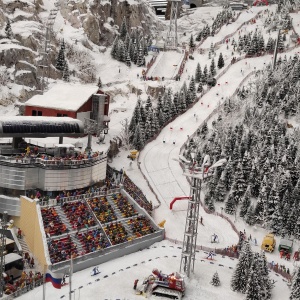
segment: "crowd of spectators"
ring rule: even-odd
[[[11,277],[6,276],[5,278],[4,276],[4,294],[9,295],[13,294],[14,293],[18,293],[20,290],[25,289],[29,290],[35,288],[33,287],[40,286],[43,282],[43,276],[44,275],[39,272],[34,272],[30,270],[28,273],[25,271],[22,272],[21,278],[18,279],[14,281]],[[16,294],[13,295],[17,296]]]
[[[129,195],[143,208],[150,214],[151,214],[153,208],[152,206],[152,202],[149,202],[146,197],[143,193],[131,180],[126,174],[125,172],[123,175],[123,184],[124,188]]]
[[[61,221],[60,217],[54,207],[50,207],[46,208],[41,208],[41,213],[45,230],[45,232],[47,236],[48,237],[56,235],[60,235],[68,231],[68,230],[65,224]]]
[[[85,202],[86,201],[72,201],[74,202],[69,202],[63,203],[62,208],[64,212],[67,216],[74,230],[75,229],[80,229],[85,227],[86,228],[96,225],[96,223],[91,212],[89,210]]]
[[[137,216],[136,218],[132,218],[129,220],[127,222],[130,227],[130,228],[132,231],[136,236],[136,237],[140,237],[155,232],[155,231],[151,224],[149,219],[145,219],[147,218],[144,216]]]
[[[88,202],[92,210],[95,214],[97,218],[102,224],[105,223],[111,222],[117,220],[117,217],[115,213],[113,208],[105,196],[99,198],[97,197],[88,200]]]
[[[56,165],[75,164],[79,162],[85,163],[90,161],[95,160],[101,159],[103,152],[95,151],[97,152],[87,151],[82,152],[74,151],[70,152],[63,155],[51,155],[44,153],[40,153],[40,148],[36,146],[32,147],[31,148],[28,144],[24,151],[26,152],[19,154],[21,155],[16,155],[15,159],[18,164],[18,162],[25,163],[41,163],[47,165]]]
[[[111,197],[113,200],[113,201],[119,209],[121,212],[123,217],[126,218],[134,216],[138,214],[138,213],[134,208],[132,204],[130,204],[126,197],[119,193],[117,194],[112,194]]]
[[[63,261],[71,259],[71,257],[74,258],[76,257],[78,253],[77,249],[77,245],[74,243],[69,235],[66,236],[57,240],[49,239],[47,243],[48,243],[48,246],[50,258],[51,263],[54,264]]]
[[[106,248],[110,246],[110,244],[107,240],[104,234],[102,233],[100,228],[96,228],[96,229],[81,233],[76,234],[77,237],[80,241],[82,245],[85,252],[85,254]]]
[[[114,245],[115,245],[129,241],[132,238],[129,238],[128,233],[123,225],[119,221],[117,222],[113,222],[104,227],[105,232],[109,238],[113,246]]]

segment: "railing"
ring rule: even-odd
[[[0,157],[0,162],[4,162],[6,163],[22,165],[22,166],[27,165],[34,165],[39,164],[43,166],[44,167],[58,167],[71,166],[75,167],[81,165],[92,164],[98,161],[99,161],[103,160],[107,158],[107,156],[99,155],[98,156],[89,158],[75,160],[73,159],[55,158],[55,157],[51,159],[45,159],[35,156],[22,156],[6,157],[5,159],[1,158]]]
[[[40,279],[36,280],[35,280],[31,283],[22,288],[18,288],[15,292],[8,295],[6,295],[4,294],[3,298],[0,299],[6,300],[10,300],[21,296],[26,293],[43,284],[43,278]]]
[[[108,194],[120,193],[120,188],[115,188],[117,189],[113,189],[105,191],[98,191],[91,193],[87,193],[74,196],[64,197],[59,199],[59,203],[61,204],[79,200],[85,200],[94,197],[100,197],[105,196]],[[57,200],[55,199],[50,199],[48,200],[39,200],[40,205],[41,207],[45,206],[49,207],[50,206],[54,206],[58,205]]]

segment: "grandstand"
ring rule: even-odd
[[[37,199],[33,200],[26,197],[21,197],[21,224],[28,241],[32,241],[31,248],[36,257],[44,255],[40,260],[45,262],[52,271],[65,270],[69,267],[70,259],[73,257],[74,271],[78,271],[133,252],[147,247],[156,242],[161,241],[164,237],[164,229],[159,228],[145,209],[140,206],[125,190],[119,188],[105,193],[100,191],[74,196],[53,199],[45,205]],[[31,235],[38,231],[42,232],[38,242]],[[32,219],[36,218],[35,226],[40,228],[33,228],[31,222],[28,227],[28,218]],[[36,242],[43,245],[44,249],[41,254],[40,248],[33,244]],[[31,218],[27,213],[36,214]],[[26,208],[27,204],[31,206],[30,210]],[[32,210],[32,203],[36,208]],[[34,252],[38,247],[38,253]]]

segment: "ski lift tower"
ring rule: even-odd
[[[195,173],[193,167],[189,173],[186,172],[183,174],[191,179],[190,188],[190,198],[188,202],[188,207],[187,212],[185,229],[182,250],[180,268],[180,272],[183,270],[189,278],[191,272],[194,272],[194,268],[196,249],[196,245],[198,229],[200,199],[201,184],[204,175]],[[193,161],[195,154],[191,153]]]
[[[209,176],[209,170],[213,169],[226,163],[226,159],[222,159],[217,162],[209,167],[210,163],[210,159],[208,155],[206,160],[206,157],[199,171],[196,171],[195,157],[195,153],[190,153],[193,160],[191,169],[183,174],[191,179],[190,188],[190,197],[188,203],[188,207],[187,212],[185,229],[182,250],[180,268],[180,272],[183,271],[186,273],[187,277],[189,277],[191,272],[194,272],[194,268],[196,251],[196,245],[198,232],[199,214],[199,208],[201,203],[200,199],[201,185],[203,180]]]
[[[48,17],[46,25],[45,40],[43,52],[41,52],[42,56],[42,60],[38,66],[38,70],[39,72],[38,77],[40,77],[40,92],[43,94],[45,87],[48,83],[49,73],[50,68],[49,57],[49,53],[51,49],[50,47],[51,35],[53,30],[53,26],[57,15],[59,10],[60,4],[57,0],[54,4],[55,8],[50,10],[50,13]]]
[[[182,1],[180,0],[168,0],[171,4],[170,20],[169,31],[168,29],[166,44],[167,48],[175,49],[176,48],[178,44],[177,25],[177,24],[178,4]]]

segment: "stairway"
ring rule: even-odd
[[[25,240],[25,239],[24,235],[23,238],[20,239],[19,237],[18,240],[21,246],[22,250],[23,253],[27,253],[25,252],[31,253],[29,248]]]
[[[74,230],[70,222],[69,221],[69,220],[61,207],[57,206],[55,206],[55,209],[60,218],[62,223],[64,223],[69,231],[70,232],[74,231]]]
[[[71,236],[72,241],[76,244],[78,253],[79,254],[83,251],[84,251],[83,247],[81,243],[77,237],[75,237],[75,234],[71,234],[70,236]]]

